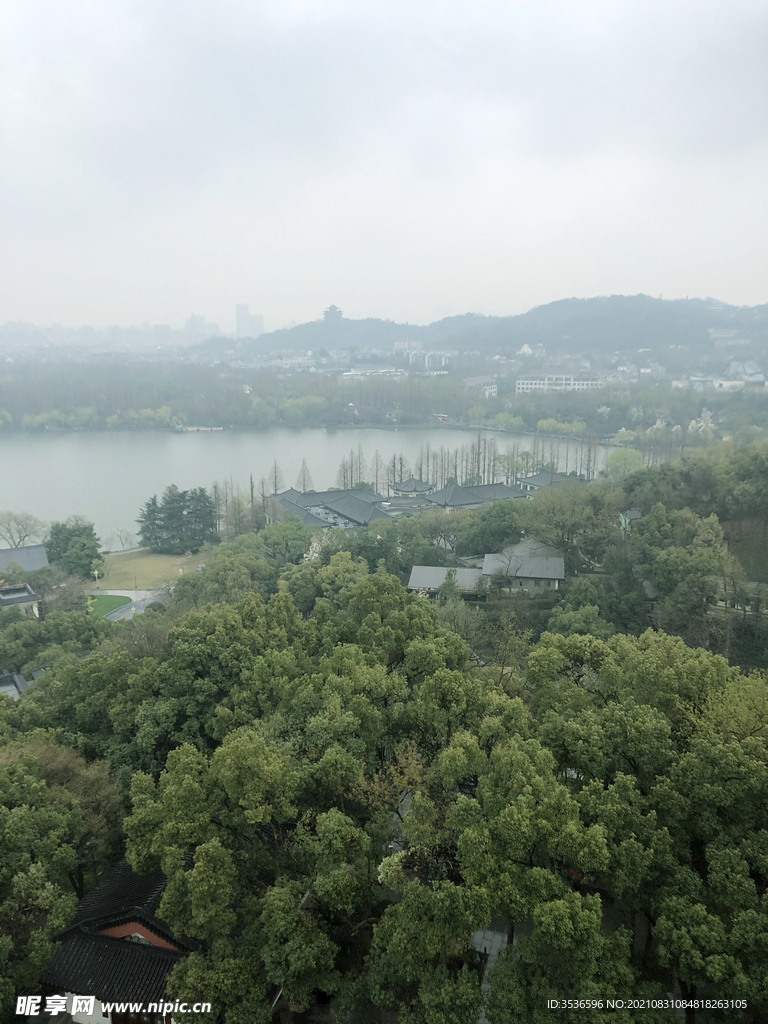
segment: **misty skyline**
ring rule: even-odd
[[[737,304],[766,302],[768,216],[765,181],[768,8],[755,0],[726,3],[468,3],[377,4],[339,0],[225,4],[77,0],[63,8],[49,0],[33,0],[6,11],[2,85],[5,150],[2,167],[0,320],[103,325],[157,322],[180,326],[193,311],[233,332],[236,303],[264,316],[267,328],[314,319],[333,301],[351,318],[374,316],[421,324],[458,313],[514,314],[565,296],[644,292],[669,298],[708,295]]]

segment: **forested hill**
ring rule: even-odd
[[[666,348],[671,345],[704,346],[711,344],[710,330],[734,330],[742,339],[768,343],[768,305],[741,307],[725,305],[713,299],[666,300],[645,295],[585,298],[567,298],[534,308],[522,315],[499,317],[469,313],[443,319],[422,327],[373,318],[356,320],[333,316],[243,340],[239,345],[244,354],[343,347],[388,348],[397,340],[421,341],[433,348],[450,347],[517,351],[523,345],[544,345],[549,353],[587,348],[592,352]],[[223,343],[223,339],[212,339],[198,347],[203,350]],[[232,348],[232,340],[226,339],[227,348]]]

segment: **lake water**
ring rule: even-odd
[[[401,451],[413,467],[422,444],[453,449],[469,443],[479,435],[495,437],[500,451],[515,443],[519,450],[532,450],[534,437],[489,431],[465,431],[435,427],[427,429],[272,430],[265,432],[176,433],[170,432],[61,433],[0,435],[0,509],[30,512],[45,521],[61,520],[78,513],[93,522],[104,546],[119,546],[109,538],[120,528],[136,533],[135,519],[144,501],[173,482],[183,489],[229,480],[247,492],[251,473],[257,485],[261,475],[267,476],[276,458],[288,487],[296,484],[303,457],[307,462],[316,490],[335,486],[339,464],[351,449],[361,445],[369,465],[377,449],[385,461]],[[610,448],[600,447],[597,452],[597,469],[601,469]],[[564,469],[565,441],[558,441],[560,467]],[[571,470],[580,468],[574,461],[575,443],[570,443]]]

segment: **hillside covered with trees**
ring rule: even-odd
[[[768,700],[765,673],[713,652],[720,576],[736,570],[710,505],[686,506],[683,464],[627,477],[627,490],[646,511],[626,535],[615,518],[617,492],[607,484],[539,493],[531,502],[502,502],[475,513],[414,520],[328,537],[322,546],[293,518],[217,546],[202,571],[180,578],[171,604],[121,624],[89,619],[84,610],[50,601],[41,622],[0,621],[0,664],[24,669],[52,665],[18,702],[0,701],[3,866],[0,872],[0,1000],[7,1015],[17,993],[30,992],[78,898],[123,851],[138,871],[161,867],[170,881],[159,912],[172,929],[200,943],[171,975],[173,998],[214,999],[214,1020],[235,1024],[273,1020],[272,1002],[286,1015],[339,1023],[355,1008],[393,1009],[402,1023],[477,1024],[482,1005],[491,1024],[549,1021],[548,998],[582,1000],[567,1016],[574,1024],[636,1020],[636,1011],[595,1005],[606,998],[648,999],[644,1021],[679,1021],[672,992],[691,1023],[761,1020],[767,1013]],[[436,603],[406,592],[396,574],[449,544],[457,551],[502,546],[525,529],[560,547],[583,575],[550,606],[489,593],[482,612],[446,594]],[[493,921],[513,938],[482,989],[483,962],[470,937]],[[645,577],[658,592],[652,605],[638,582]],[[677,494],[666,506],[659,499],[663,486]]]
[[[641,294],[562,299],[511,316],[488,316],[470,313],[448,317],[427,325],[402,324],[374,318],[358,320],[346,318],[334,305],[319,319],[245,340],[238,347],[243,354],[272,351],[332,348],[347,345],[375,348],[388,347],[398,340],[419,340],[433,348],[450,347],[499,351],[544,346],[552,353],[585,349],[602,353],[647,347],[664,350],[680,345],[704,348],[710,345],[709,329],[736,329],[762,344],[768,342],[768,310],[767,306],[736,307],[710,299],[665,300]],[[215,339],[198,347],[203,351],[222,344]]]

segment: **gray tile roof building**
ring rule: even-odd
[[[409,479],[401,481],[392,485],[392,489],[395,493],[402,494],[420,494],[429,492],[434,489],[434,484],[429,484],[411,477]]]
[[[291,515],[300,518],[303,524],[310,527],[320,527],[324,528],[328,526],[328,522],[308,509],[297,504],[293,501],[283,496],[281,496],[278,500],[280,506],[287,515]]]
[[[0,570],[9,568],[14,563],[27,572],[43,568],[49,564],[44,545],[40,544],[0,549]]]
[[[485,554],[482,571],[484,575],[489,577],[495,573],[501,572],[510,577],[521,579],[561,581],[565,580],[564,559],[556,550],[533,540],[526,540],[499,553]]]
[[[28,680],[22,675],[18,673],[5,672],[0,669],[0,694],[3,694],[13,700],[18,700],[22,693],[26,691],[30,684]]]
[[[302,493],[292,488],[276,496],[277,502],[286,514],[298,516],[305,525],[326,529],[335,528],[352,529],[379,520],[393,521],[394,517],[377,505],[385,500],[374,492],[363,489],[332,490],[321,492],[308,492]]]
[[[37,596],[28,583],[22,584],[15,584],[0,586],[0,609],[16,607],[22,610],[31,611],[37,616],[37,606],[38,600]]]
[[[413,566],[407,589],[416,590],[437,591],[445,581],[449,568],[437,566]],[[471,594],[476,593],[481,586],[482,570],[478,569],[458,568],[456,572],[456,582],[460,591]]]
[[[521,479],[518,481],[521,489],[525,491],[534,491],[547,486],[571,483],[579,483],[583,482],[576,477],[553,471],[541,471],[537,473]]]
[[[522,490],[499,483],[466,487],[453,483],[426,496],[427,500],[436,505],[448,508],[474,508],[492,501],[501,500],[508,498],[522,498],[527,496]]]
[[[356,492],[344,491],[334,497],[333,494],[323,502],[323,505],[334,513],[358,525],[364,525],[375,520],[382,519],[391,521],[392,517],[378,508],[375,504],[359,497]]]
[[[325,504],[329,501],[337,499],[343,495],[352,495],[362,501],[373,504],[382,500],[382,495],[365,488],[351,488],[347,489],[332,489],[325,491],[316,491],[300,492],[293,489],[282,493],[277,497],[287,496],[297,504],[307,507],[320,504]]]

